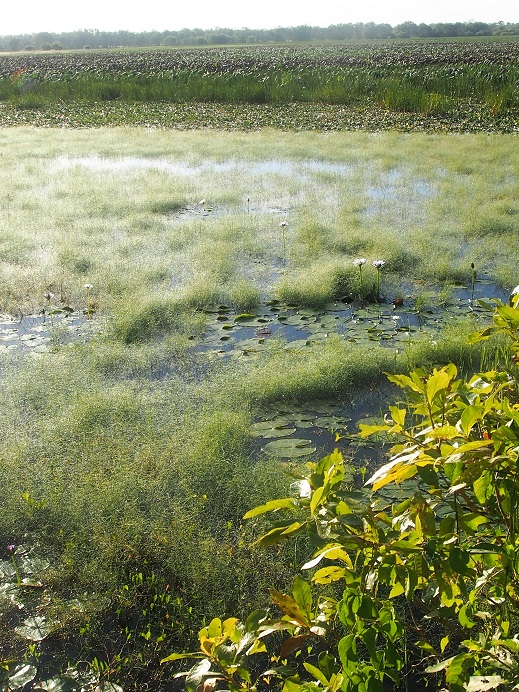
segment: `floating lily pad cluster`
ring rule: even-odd
[[[312,402],[306,406],[296,406],[289,408],[273,408],[265,411],[262,417],[252,424],[251,433],[258,441],[259,451],[266,455],[287,460],[310,456],[316,453],[320,455],[327,453],[338,447],[353,460],[360,463],[361,459],[371,461],[375,449],[378,459],[383,451],[382,447],[376,447],[371,441],[367,442],[356,437],[357,425],[360,419],[364,420],[366,415],[366,407],[360,406],[356,408],[333,401]],[[374,402],[370,402],[370,408]]]
[[[331,401],[321,406],[314,405],[309,409],[295,408],[290,410],[270,411],[271,416],[252,424],[252,434],[260,440],[262,452],[270,456],[289,459],[311,455],[319,449],[320,453],[324,447],[333,445],[335,438],[334,431],[339,430],[343,431],[352,419],[342,415],[338,412],[334,414],[334,405]]]
[[[50,561],[41,555],[37,547],[25,544],[7,546],[7,558],[0,559],[0,605],[4,614],[9,614],[18,637],[37,647],[60,627],[60,623],[46,616],[46,611],[52,607],[53,594],[46,586],[42,580],[51,566]],[[0,669],[0,689],[15,690],[30,689],[26,686],[35,682],[38,676],[38,667],[33,664],[38,658],[31,658],[29,662],[11,660],[8,665]],[[38,689],[65,692],[82,689],[92,689],[100,681],[94,672],[71,669],[65,673],[38,682]],[[68,610],[78,612],[82,611],[82,604],[76,599],[67,602]],[[106,692],[122,692],[122,688],[116,684],[109,687],[101,687]]]
[[[22,351],[37,354],[45,353],[58,344],[72,343],[78,339],[89,338],[95,328],[95,323],[85,315],[77,313],[71,310],[62,310],[57,314],[43,313],[18,317],[4,315],[0,316],[0,351]]]
[[[361,345],[369,345],[374,342],[395,348],[399,348],[416,341],[433,338],[442,329],[457,319],[471,317],[476,322],[487,314],[485,309],[467,295],[469,289],[460,289],[450,298],[432,307],[420,307],[417,300],[407,299],[399,305],[380,303],[359,307],[340,302],[330,304],[320,311],[283,304],[276,300],[267,302],[262,307],[247,313],[237,313],[231,306],[221,305],[207,311],[212,317],[209,328],[197,348],[221,357],[254,356],[264,352],[273,338],[280,340],[287,351],[304,350],[326,340],[332,335],[339,335],[349,342]]]

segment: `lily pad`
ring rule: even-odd
[[[315,452],[316,448],[310,440],[299,438],[282,438],[268,443],[263,447],[263,451],[269,455],[284,458],[295,458],[309,455]]]
[[[307,347],[311,345],[310,341],[307,339],[298,339],[300,340],[296,340],[288,342],[285,347],[285,350],[299,350]]]
[[[20,690],[25,687],[28,683],[32,682],[36,676],[37,672],[37,668],[35,666],[28,664],[21,665],[17,665],[13,673],[10,674],[9,679],[9,690]]]
[[[23,624],[15,628],[15,632],[20,636],[30,641],[36,642],[45,639],[51,633],[52,628],[44,616],[35,616],[25,620]]]
[[[44,690],[47,692],[76,692],[80,689],[84,689],[78,684],[78,681],[71,677],[62,675],[63,676],[57,676],[38,683],[38,689]]]
[[[297,429],[295,427],[281,426],[276,427],[272,427],[257,434],[259,436],[267,439],[272,438],[282,438],[287,437],[295,433]]]
[[[9,579],[16,575],[16,571],[12,563],[8,561],[4,560],[0,560],[0,577],[5,579]]]
[[[243,313],[238,315],[234,318],[235,322],[237,322],[241,323],[255,321],[259,318],[255,315],[250,313]]]

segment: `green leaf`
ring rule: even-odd
[[[389,598],[391,599],[397,597],[401,595],[405,592],[405,590],[404,586],[400,583],[396,583],[392,588],[389,594]]]
[[[445,369],[438,370],[435,368],[432,375],[427,379],[426,391],[428,399],[432,402],[438,393],[444,391],[448,386],[450,382],[450,378]]]
[[[377,633],[376,629],[371,626],[361,632],[360,636],[367,648],[371,658],[374,662],[376,659],[376,655],[377,651],[376,647]]]
[[[440,672],[448,667],[455,657],[453,656],[438,663],[427,667],[425,672],[430,673],[435,673]]]
[[[475,626],[476,622],[472,621],[470,616],[471,616],[473,612],[473,607],[469,604],[464,604],[460,609],[458,615],[458,619],[462,627],[468,628],[469,629]]]
[[[388,375],[388,380],[396,384],[404,389],[409,389],[417,393],[423,394],[425,390],[423,383],[417,378],[413,379],[405,375]]]
[[[220,618],[213,618],[209,624],[207,628],[207,636],[210,638],[217,637],[222,634],[222,622]]]
[[[248,519],[258,516],[270,511],[276,511],[280,509],[288,509],[292,510],[297,509],[298,505],[296,500],[292,498],[285,498],[281,499],[270,501],[247,512],[243,518]]]
[[[295,601],[300,608],[310,617],[312,604],[312,593],[309,584],[299,575],[297,575],[294,581],[293,589],[292,591]]]
[[[484,412],[484,408],[481,406],[472,405],[468,406],[464,409],[460,419],[461,426],[464,433],[467,437],[470,433],[474,425],[478,422],[482,420]]]
[[[245,621],[245,628],[246,632],[252,633],[256,633],[261,623],[266,619],[267,615],[266,611],[258,609],[250,612]]]
[[[379,432],[386,431],[390,430],[391,426],[387,425],[377,425],[373,424],[373,425],[361,423],[359,425],[360,432],[358,437],[364,438],[372,435]]]
[[[492,471],[488,470],[483,472],[473,484],[474,492],[478,501],[483,505],[494,495],[494,486]]]
[[[191,653],[173,653],[168,656],[160,660],[160,664],[167,662],[184,659],[192,659],[203,658],[203,654],[198,652],[193,652],[195,653],[189,652]]]
[[[344,637],[339,641],[338,650],[342,666],[346,670],[350,668],[350,662],[357,662],[358,658],[355,637],[355,635],[351,634]]]
[[[403,427],[405,423],[406,412],[407,412],[405,408],[401,409],[396,406],[389,406],[389,409],[394,422]]]
[[[291,524],[274,528],[253,543],[251,545],[261,545],[265,546],[274,544],[286,539],[291,535],[300,531],[302,527],[307,523],[295,522]]]
[[[312,578],[312,582],[319,584],[326,584],[343,579],[346,573],[345,570],[346,569],[335,566],[331,565],[332,566],[325,567],[317,571]]]
[[[458,547],[454,547],[449,554],[449,564],[455,572],[463,576],[467,575],[471,573],[469,566],[470,560],[470,556],[468,552]]]
[[[473,664],[474,658],[473,654],[468,653],[466,654],[459,654],[452,659],[446,671],[446,680],[447,684],[450,684],[464,686],[468,681],[470,677],[466,670]]]
[[[322,684],[324,688],[328,688],[328,680],[324,674],[322,673],[320,669],[310,663],[304,662],[303,664],[305,669],[317,680]]]
[[[211,667],[211,663],[209,659],[205,658],[194,666],[189,671],[185,681],[186,689],[190,692],[195,692],[209,672]]]

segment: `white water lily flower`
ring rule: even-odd
[[[88,290],[92,289],[93,287],[93,285],[89,283],[85,283],[87,284],[84,284],[84,288]]]
[[[519,285],[518,285],[511,291],[511,295],[518,295],[519,293]]]
[[[366,258],[358,258],[353,261],[353,265],[356,266],[362,266],[367,262]]]
[[[311,495],[311,487],[309,483],[306,479],[301,480],[291,484],[290,487],[291,492],[295,495],[297,495],[302,498],[309,498]]]
[[[285,227],[289,224],[285,221],[283,221],[279,223],[279,226],[281,227]]]
[[[376,268],[380,268],[384,266],[385,265],[385,261],[383,260],[373,260],[372,262],[372,266]]]

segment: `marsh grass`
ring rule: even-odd
[[[117,69],[96,68],[80,71],[66,71],[57,79],[58,67],[51,78],[32,79],[30,84],[6,77],[0,79],[0,96],[20,109],[37,109],[61,101],[104,103],[119,101],[127,103],[144,102],[214,102],[263,104],[267,103],[282,104],[297,102],[312,102],[349,105],[369,98],[392,110],[441,115],[451,110],[460,99],[475,98],[484,103],[496,114],[518,103],[514,87],[518,69],[509,63],[505,73],[502,66],[489,64],[417,65],[411,69],[394,64],[385,67],[368,65],[343,67],[335,65],[307,67],[301,64],[271,66],[267,70],[252,59],[248,68],[226,69],[217,63],[200,67],[176,67],[170,70],[160,67],[160,73],[132,74],[130,69],[118,74]]]
[[[48,291],[80,311],[87,306],[84,284],[92,284],[90,299],[99,305],[94,319],[104,328],[87,343],[57,348],[37,359],[9,353],[2,358],[0,408],[2,482],[0,486],[0,540],[6,545],[26,540],[27,534],[52,563],[51,570],[40,575],[55,600],[57,614],[70,597],[81,600],[81,628],[90,621],[90,634],[79,635],[77,624],[63,622],[55,640],[72,639],[84,658],[103,650],[123,680],[137,680],[139,664],[111,660],[114,649],[152,657],[191,646],[200,622],[221,613],[237,615],[256,607],[269,586],[287,587],[291,552],[249,553],[246,548],[262,528],[259,522],[241,526],[244,511],[286,491],[289,481],[278,462],[257,456],[249,425],[269,406],[305,405],[325,398],[348,403],[367,390],[384,388],[384,372],[402,372],[412,367],[455,360],[466,372],[503,355],[490,343],[483,351],[465,346],[473,321],[457,322],[447,332],[390,350],[373,343],[366,349],[332,335],[320,345],[288,352],[280,339],[268,342],[264,356],[227,361],[209,360],[193,349],[220,305],[224,319],[275,298],[315,308],[347,295],[357,302],[373,301],[377,277],[371,260],[383,258],[380,293],[387,302],[397,293],[436,306],[439,294],[447,298],[454,280],[470,286],[472,265],[509,289],[518,283],[509,259],[516,248],[517,149],[513,137],[454,137],[350,134],[336,135],[258,133],[254,135],[141,131],[62,132],[0,129],[3,163],[0,173],[0,310],[19,314],[44,309]],[[150,596],[135,588],[131,577],[140,571],[175,592],[176,619],[151,654],[143,638],[127,643],[117,611],[132,619]],[[10,629],[0,627],[0,649],[8,652],[15,646]],[[366,257],[361,284],[354,258]],[[278,223],[286,219],[284,253]],[[481,212],[473,199],[486,200]],[[205,216],[197,204],[206,198]]]

